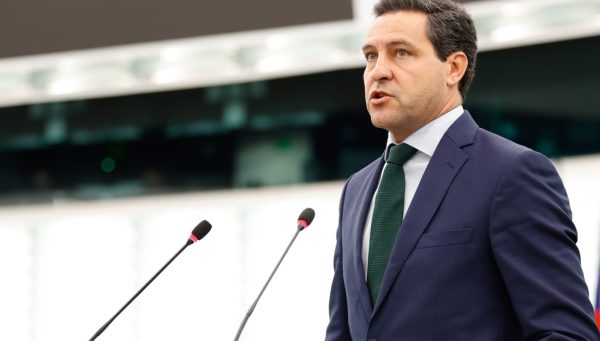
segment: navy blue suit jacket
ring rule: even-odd
[[[330,320],[325,341],[371,340],[388,341],[429,341],[600,340],[593,318],[593,310],[583,276],[576,241],[577,237],[565,189],[554,167],[545,156],[479,128],[466,111],[446,132],[431,159],[398,233],[377,301],[372,305],[367,288],[361,256],[363,232],[368,211],[383,165],[381,157],[349,178],[342,194],[334,264],[335,270],[330,299]]]

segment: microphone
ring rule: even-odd
[[[297,230],[292,239],[285,250],[283,254],[279,260],[259,294],[249,309],[244,318],[239,328],[235,337],[234,341],[238,341],[243,330],[250,316],[253,312],[258,302],[265,290],[287,253],[291,246],[294,242],[299,233],[311,224],[313,220],[315,215],[315,211],[311,208],[305,208],[300,214],[297,221]]]
[[[190,245],[200,240],[206,236],[213,226],[207,221],[203,220],[194,228],[185,244],[147,283],[139,290],[137,292],[120,310],[113,316],[91,337],[89,341],[93,341],[104,332],[107,328],[138,296],[153,282],[156,277],[161,274],[166,267],[170,265],[172,261],[176,258]]]

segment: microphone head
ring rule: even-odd
[[[193,243],[205,237],[208,233],[211,230],[212,226],[208,221],[204,220],[203,220],[195,227],[191,233],[188,243],[190,242]]]
[[[298,230],[302,230],[309,226],[312,222],[315,216],[315,211],[311,208],[305,208],[300,214],[298,218]]]

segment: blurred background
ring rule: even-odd
[[[0,242],[0,302],[0,340],[87,340],[185,241],[192,228],[204,218],[215,226],[205,239],[189,248],[98,340],[232,340],[238,326],[294,232],[297,214],[308,205],[317,211],[313,226],[301,233],[247,325],[241,340],[322,340],[328,317],[327,304],[331,277],[339,195],[345,178],[383,153],[387,132],[372,127],[364,106],[361,47],[375,0],[271,0],[208,2],[141,0],[89,2],[69,0],[40,1],[4,0],[0,12]],[[566,185],[579,233],[582,262],[592,301],[596,299],[600,242],[600,10],[600,0],[536,0],[462,1],[477,23],[480,49],[477,74],[465,104],[480,126],[552,157]]]

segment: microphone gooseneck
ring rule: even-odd
[[[203,220],[194,228],[190,236],[184,245],[179,250],[151,279],[146,282],[144,286],[135,293],[124,306],[119,309],[116,314],[111,317],[103,326],[99,328],[97,332],[91,337],[89,341],[93,341],[104,332],[113,321],[136,299],[163,271],[167,267],[172,263],[174,259],[178,257],[188,246],[205,237],[207,233],[211,230],[212,226],[207,220]]]
[[[257,304],[261,297],[283,260],[292,245],[300,232],[311,224],[314,218],[315,214],[314,210],[311,208],[305,208],[301,213],[298,219],[297,226],[297,230],[272,272],[253,303],[247,312],[244,318],[239,327],[236,335],[234,341],[238,341],[245,326],[249,318],[253,312]]]

